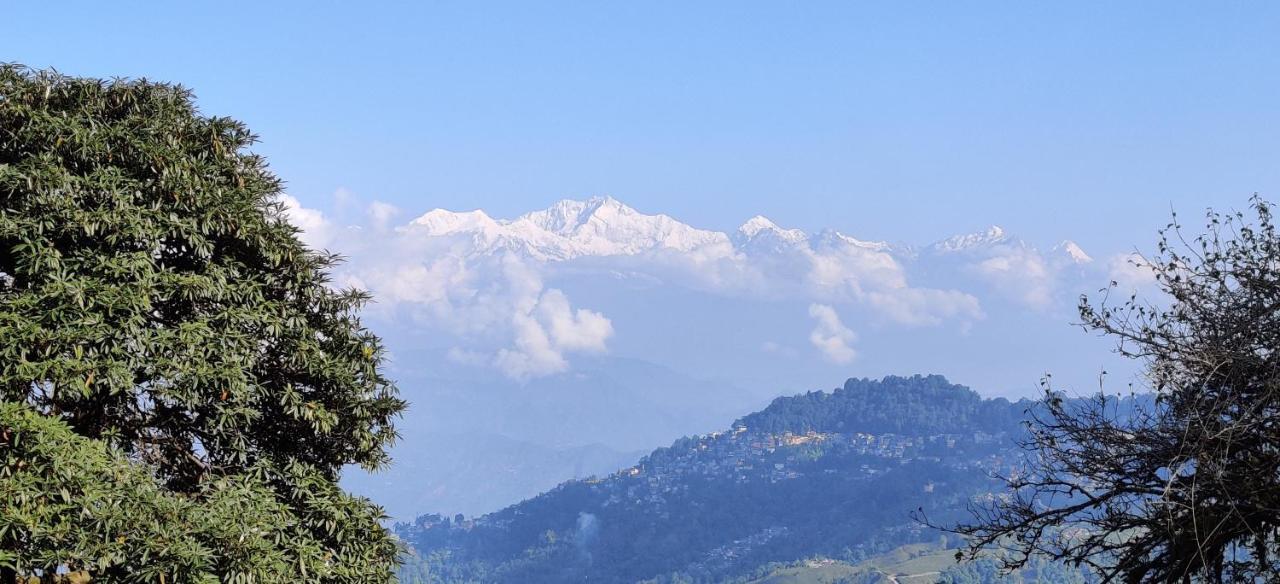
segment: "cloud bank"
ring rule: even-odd
[[[816,325],[809,337],[811,343],[828,360],[835,363],[847,363],[855,359],[856,353],[849,345],[857,339],[854,332],[844,325],[833,307],[821,304],[811,304],[809,308],[809,315],[816,321]]]
[[[510,220],[492,218],[482,211],[454,212],[436,209],[405,222],[397,207],[374,201],[338,220],[287,196],[283,201],[287,219],[301,229],[307,245],[341,253],[349,258],[336,274],[339,284],[370,290],[377,300],[370,312],[389,319],[410,322],[450,339],[449,357],[456,362],[494,368],[512,379],[523,380],[569,371],[573,356],[606,353],[615,334],[613,321],[600,310],[577,305],[565,291],[545,283],[568,272],[585,278],[626,278],[659,286],[673,286],[729,298],[798,303],[797,319],[802,319],[805,305],[814,325],[807,339],[817,357],[832,363],[848,363],[856,357],[854,331],[841,320],[840,312],[859,315],[859,326],[966,328],[985,317],[982,298],[1004,298],[1036,311],[1056,305],[1060,275],[1093,261],[1073,243],[1048,256],[996,229],[944,240],[925,249],[863,241],[831,229],[814,235],[779,227],[764,217],[751,218],[733,234],[694,228],[665,215],[645,215],[609,197],[560,203]],[[921,286],[911,275],[914,271],[943,276]],[[356,202],[345,192],[340,203],[348,209]]]

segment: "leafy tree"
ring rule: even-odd
[[[855,431],[873,433],[918,434],[965,433],[977,426],[1016,430],[1026,404],[1011,404],[1003,398],[985,400],[968,388],[952,384],[940,375],[917,375],[909,377],[891,376],[878,380],[852,378],[831,392],[817,391],[777,398],[764,410],[750,414],[736,421],[734,426],[767,433],[844,432]]]
[[[395,438],[392,421],[405,406],[381,371],[385,356],[380,342],[357,318],[365,293],[331,288],[328,273],[338,258],[306,248],[282,214],[281,183],[249,149],[255,138],[239,121],[199,114],[188,89],[146,81],[82,79],[5,64],[0,67],[0,397],[4,407],[0,427],[0,580],[60,570],[88,570],[96,581],[271,580],[290,572],[294,581],[361,582],[389,580],[397,548],[379,525],[381,510],[336,488],[344,464],[375,468],[387,461],[385,448]]]
[[[1022,567],[1031,557],[1044,556],[1090,566],[1107,581],[1144,582],[1193,581],[1280,581],[1280,381],[1280,242],[1269,203],[1253,198],[1254,222],[1241,213],[1209,213],[1206,234],[1187,241],[1176,219],[1162,232],[1157,256],[1142,261],[1168,299],[1157,306],[1132,297],[1118,305],[1082,300],[1081,313],[1085,327],[1118,338],[1121,354],[1144,361],[1157,399],[1150,407],[1120,408],[1116,399],[1100,396],[1084,403],[1065,400],[1051,389],[1035,416],[1025,446],[1031,454],[1026,472],[1008,479],[1009,496],[979,509],[975,521],[954,528],[972,538],[971,557],[987,546],[1005,547],[1004,567]]]
[[[328,580],[375,581],[385,568],[361,558],[359,554],[395,554],[396,547],[384,539],[331,549],[308,532],[312,528],[298,518],[298,511],[330,518],[351,534],[377,534],[381,528],[365,502],[349,496],[302,468],[288,469],[296,478],[314,482],[305,499],[294,505],[280,499],[270,484],[270,470],[216,477],[205,482],[196,496],[174,493],[159,483],[146,466],[136,464],[104,442],[80,436],[55,417],[41,414],[23,404],[0,402],[0,445],[6,453],[0,467],[0,500],[7,502],[0,524],[18,534],[0,553],[0,561],[9,566],[40,566],[47,575],[50,566],[72,569],[96,580],[128,580],[146,582],[220,582],[219,576],[249,575],[264,581]]]

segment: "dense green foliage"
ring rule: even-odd
[[[997,430],[1014,430],[1030,403],[1013,404],[1002,398],[984,400],[971,390],[952,384],[940,375],[920,376],[909,377],[889,376],[881,380],[849,379],[842,387],[830,392],[816,391],[794,396],[778,398],[764,410],[743,417],[735,425],[770,433],[838,432],[854,431],[878,434],[885,433],[923,435],[970,432],[976,429]]]
[[[971,498],[995,487],[987,474],[1010,451],[1025,405],[982,398],[937,376],[850,381],[842,389],[779,399],[763,411],[741,419],[729,433],[682,439],[645,457],[636,467],[599,479],[567,482],[547,493],[501,511],[473,519],[428,515],[397,529],[417,550],[403,574],[405,581],[436,582],[723,582],[754,573],[762,566],[816,556],[858,562],[908,543],[938,540],[940,535],[913,522],[911,513],[922,506],[937,518],[962,517]]]
[[[394,435],[391,422],[404,406],[380,371],[384,356],[379,339],[361,326],[356,314],[367,298],[362,292],[330,288],[327,273],[337,258],[306,248],[283,216],[280,182],[248,148],[256,139],[239,121],[200,115],[184,88],[144,81],[82,79],[0,65],[0,398],[5,404],[3,491],[27,496],[25,504],[0,507],[0,575],[63,568],[96,570],[94,579],[127,580],[162,572],[262,579],[311,565],[306,581],[361,582],[389,579],[395,557],[391,538],[375,525],[381,513],[374,505],[340,494],[335,485],[343,465],[379,466]],[[162,553],[129,542],[115,547],[69,527],[77,516],[88,525],[101,513],[102,530],[173,534],[177,543]],[[230,547],[230,559],[210,559],[203,550]],[[222,545],[230,529],[250,548]],[[42,459],[49,462],[44,481],[29,475]],[[57,462],[81,457],[84,468],[62,468]],[[263,520],[273,524],[267,532],[248,531]],[[33,415],[56,419],[57,425],[35,423]],[[33,450],[12,441],[20,434]]]
[[[375,581],[385,569],[378,561],[397,551],[390,540],[374,538],[376,545],[355,544],[329,548],[308,533],[309,525],[296,512],[325,516],[350,533],[379,533],[381,528],[364,501],[352,497],[300,466],[284,470],[284,477],[266,467],[206,481],[195,495],[176,494],[159,484],[153,475],[101,441],[78,436],[65,423],[20,404],[0,403],[0,499],[6,502],[0,518],[0,530],[15,536],[17,547],[0,549],[0,562],[12,566],[68,566],[95,575],[95,580],[157,582],[162,574],[171,582],[220,582],[224,575],[243,575],[259,581]],[[308,496],[292,505],[279,499],[269,483],[280,479],[311,483]]]

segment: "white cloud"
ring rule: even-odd
[[[373,227],[380,231],[387,229],[392,219],[399,215],[400,211],[397,207],[380,201],[374,201],[368,205],[366,212]]]
[[[564,293],[557,289],[550,289],[545,292],[540,300],[537,313],[541,321],[548,330],[551,341],[559,348],[569,351],[602,352],[606,349],[605,342],[613,333],[611,321],[597,312],[581,308],[573,309]]]
[[[1127,293],[1134,293],[1147,290],[1156,284],[1156,276],[1152,265],[1142,255],[1135,253],[1113,255],[1107,262],[1108,276],[1111,281],[1115,282],[1121,291]]]
[[[574,352],[600,353],[606,351],[606,340],[614,334],[611,321],[600,313],[585,309],[573,309],[566,295],[558,289],[543,289],[541,278],[528,266],[509,255],[504,261],[504,268],[512,295],[512,308],[511,325],[514,332],[514,346],[500,349],[494,360],[495,365],[511,378],[522,380],[562,372],[568,369],[565,353]]]
[[[334,234],[334,226],[320,211],[303,207],[300,201],[292,196],[286,194],[280,196],[280,200],[283,204],[285,217],[289,222],[301,230],[301,240],[312,248],[321,249],[330,243]]]
[[[568,365],[562,353],[554,348],[544,328],[529,315],[516,313],[513,317],[512,323],[515,331],[515,348],[499,349],[494,363],[508,376],[520,380],[525,380],[561,372],[567,369]]]
[[[809,306],[809,315],[816,320],[816,325],[809,337],[810,341],[823,355],[827,360],[837,363],[847,363],[854,359],[856,352],[848,345],[856,340],[856,334],[844,325],[833,307],[827,305],[814,303]]]
[[[369,312],[394,324],[427,329],[457,348],[449,357],[459,363],[483,363],[519,380],[567,371],[574,355],[606,352],[614,334],[612,320],[597,310],[575,305],[570,296],[547,280],[571,290],[591,277],[635,295],[643,288],[680,288],[736,300],[796,303],[809,309],[817,324],[810,341],[834,362],[854,359],[854,332],[840,321],[837,310],[876,326],[957,327],[964,331],[986,316],[984,304],[1010,309],[1004,298],[1039,311],[1059,301],[1067,268],[1100,276],[1103,268],[1043,256],[1033,248],[1001,237],[932,256],[880,243],[860,241],[831,230],[811,237],[783,231],[791,239],[744,241],[713,232],[684,229],[668,218],[655,219],[657,228],[638,231],[617,226],[639,216],[633,211],[598,218],[592,229],[551,229],[526,218],[508,221],[473,212],[434,211],[406,224],[395,206],[376,201],[366,204],[347,192],[335,198],[336,218],[302,206],[296,198],[284,197],[286,218],[301,228],[307,244],[335,250],[350,259],[335,272],[335,283],[369,289],[376,299]],[[1114,259],[1109,265],[1114,279],[1125,284],[1150,276]],[[654,306],[657,318],[679,314],[680,305]],[[782,356],[786,347],[765,345],[763,351]],[[635,241],[612,241],[619,232]],[[346,226],[346,217],[362,224],[358,227]]]
[[[370,290],[376,299],[370,313],[401,323],[406,315],[412,323],[452,337],[458,344],[446,354],[451,361],[462,364],[494,366],[512,378],[522,380],[567,371],[571,353],[604,353],[613,331],[612,322],[600,312],[574,307],[564,291],[545,287],[539,264],[508,253],[482,257],[474,255],[472,246],[465,239],[424,237],[415,230],[391,229],[390,222],[399,211],[391,205],[374,201],[359,215],[370,223],[369,228],[340,227],[318,210],[303,207],[296,198],[284,197],[286,218],[303,231],[302,239],[312,247],[333,246],[349,258],[335,273],[335,283]],[[335,205],[352,205],[355,198],[348,194],[335,195]]]
[[[388,266],[352,266],[352,270],[360,275],[360,280],[377,289],[381,300],[392,303],[412,303],[424,305],[447,304],[452,301],[451,296],[467,287],[471,273],[467,265],[458,258],[442,257],[431,260],[425,260],[420,263],[398,263]]]
[[[889,253],[850,246],[820,248],[811,255],[812,267],[808,276],[809,282],[817,292],[837,295],[844,294],[857,298],[869,290],[906,288],[907,284],[905,272],[900,263]]]
[[[954,319],[963,323],[984,317],[978,299],[968,293],[953,290],[911,286],[908,282],[906,268],[886,250],[846,244],[824,246],[811,253],[812,268],[807,278],[812,298],[832,302],[854,302],[868,305],[883,319],[899,324],[911,326],[935,326]]]
[[[1001,245],[990,250],[990,256],[970,266],[972,270],[994,287],[996,291],[1034,309],[1041,310],[1047,309],[1053,304],[1055,287],[1055,275],[1043,256],[1033,248],[1023,246]]]

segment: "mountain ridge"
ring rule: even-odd
[[[941,376],[919,376],[851,379],[835,389],[779,398],[760,411],[739,418],[725,431],[683,438],[610,475],[564,482],[550,491],[499,511],[474,518],[425,515],[395,528],[402,538],[418,549],[408,569],[430,572],[439,582],[735,582],[772,563],[823,557],[856,563],[904,545],[939,541],[941,534],[926,530],[909,518],[913,509],[928,508],[931,519],[945,521],[962,513],[968,501],[997,490],[987,473],[1010,470],[1015,449],[1012,437],[1031,402],[986,398]]]
[[[403,228],[426,236],[441,237],[468,235],[476,244],[476,254],[490,254],[506,251],[543,261],[563,261],[581,257],[626,256],[658,252],[705,253],[724,255],[766,251],[778,252],[791,249],[812,250],[815,242],[828,247],[843,246],[909,258],[917,254],[914,247],[858,238],[833,228],[826,228],[811,234],[799,229],[782,227],[761,214],[749,218],[731,233],[694,227],[664,214],[643,213],[610,196],[595,196],[583,200],[561,199],[545,209],[527,212],[512,219],[493,218],[481,209],[457,212],[437,208],[420,215]],[[923,248],[935,254],[963,253],[1003,245],[1029,247],[1026,243],[994,224],[984,231],[954,235],[939,240]],[[1075,242],[1067,240],[1055,248],[1080,263],[1092,260]]]

